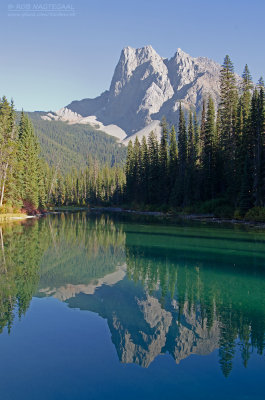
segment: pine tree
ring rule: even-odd
[[[133,174],[134,166],[133,149],[133,145],[131,140],[130,139],[127,150],[127,155],[125,171],[126,177],[126,197],[129,202],[131,198],[132,200],[133,192]]]
[[[236,85],[236,80],[233,65],[228,55],[224,59],[220,75],[220,109],[221,131],[221,144],[223,168],[223,190],[228,192],[234,193],[234,188],[233,184],[235,177],[235,154],[236,142],[235,137],[236,131],[237,111],[238,93]]]
[[[202,150],[204,143],[205,127],[206,121],[206,102],[204,98],[203,101],[202,107],[201,120],[200,132],[199,143],[199,153],[200,159],[202,154]]]
[[[160,201],[162,204],[167,202],[169,194],[168,193],[168,186],[169,182],[168,167],[169,167],[168,162],[169,157],[168,152],[168,125],[166,119],[163,117],[161,122],[162,132],[160,147],[159,152],[160,175],[159,184],[160,182],[160,192],[159,197],[160,195]]]
[[[243,72],[242,77],[243,78],[242,85],[242,95],[238,103],[237,120],[236,137],[235,170],[235,189],[237,192],[240,187],[239,184],[243,176],[245,160],[248,146],[249,136],[250,127],[249,126],[250,118],[249,118],[251,107],[251,101],[253,85],[251,76],[247,65],[246,65]],[[247,157],[252,157],[249,153]]]
[[[19,128],[19,152],[18,156],[20,164],[22,168],[22,187],[21,191],[22,197],[24,201],[29,207],[33,207],[38,208],[39,204],[39,178],[40,174],[39,167],[40,167],[39,160],[39,146],[36,137],[35,137],[32,124],[28,117],[22,112]]]
[[[174,125],[172,125],[172,127],[170,131],[170,135],[169,154],[169,182],[171,190],[173,186],[176,179],[177,171],[177,156],[178,158],[177,149],[177,144],[176,133]]]
[[[159,145],[155,133],[152,131],[149,136],[148,139],[149,162],[149,168],[148,191],[148,197],[151,204],[158,204],[159,200],[158,181],[159,183]]]
[[[195,111],[193,115],[193,117],[194,141],[196,157],[196,164],[198,163],[200,151],[200,136],[199,125],[198,123],[196,111]]]
[[[141,200],[141,150],[141,146],[138,137],[136,137],[134,142],[133,151],[134,164],[133,175],[133,188],[134,198],[136,202],[142,201]]]
[[[184,113],[180,103],[179,114],[179,118],[178,141],[178,171],[177,182],[178,180],[177,189],[177,200],[179,205],[184,205],[187,201],[186,194],[187,196],[186,179],[187,154],[187,144],[186,125]]]
[[[144,136],[142,140],[141,146],[140,163],[140,177],[141,181],[140,185],[141,189],[140,194],[141,192],[141,201],[145,204],[149,203],[148,202],[148,183],[149,165],[149,161],[148,148],[145,136]]]
[[[260,128],[260,136],[261,142],[260,140],[261,148],[261,154],[260,173],[260,186],[261,184],[260,193],[261,199],[260,203],[261,202],[264,208],[265,204],[265,88],[264,86],[260,86],[259,97],[259,108],[260,116],[259,120]]]
[[[243,79],[242,84],[242,103],[243,121],[244,125],[246,122],[250,111],[251,101],[251,93],[253,88],[253,84],[251,75],[247,64],[245,67],[242,76]]]
[[[10,104],[4,96],[0,101],[0,208],[3,204],[5,195],[8,191],[8,184],[10,183],[10,190],[13,180],[14,169],[16,163],[17,143],[16,139],[17,133],[15,122],[15,115],[13,103]],[[17,197],[17,193],[15,193],[11,189],[9,195],[9,200],[12,204],[14,200],[13,196]],[[13,186],[12,189],[16,189]]]
[[[190,204],[194,202],[195,195],[196,175],[195,168],[196,170],[196,159],[197,157],[195,143],[194,123],[192,113],[190,110],[189,114],[188,129],[187,152],[187,200]]]
[[[264,174],[265,160],[264,150],[265,142],[265,122],[264,99],[264,89],[261,87],[259,94],[256,89],[253,96],[252,110],[251,108],[252,117],[251,119],[252,123],[251,126],[253,135],[254,143],[254,157],[253,180],[253,193],[256,206],[262,206],[264,203],[264,190],[263,192],[265,173]]]
[[[251,169],[251,163],[249,159],[248,154],[246,154],[243,173],[241,181],[241,188],[239,198],[239,204],[240,216],[244,216],[248,210],[252,207],[253,203],[252,194],[252,178],[250,173],[249,172]]]
[[[215,192],[215,112],[213,98],[209,97],[207,110],[207,114],[205,126],[205,132],[202,153],[203,180],[204,192],[204,198],[207,199],[214,198]]]

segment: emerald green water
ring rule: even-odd
[[[172,399],[265,399],[265,231],[258,228],[180,222],[169,225],[157,220],[110,215],[88,215],[84,213],[54,215],[21,224],[4,225],[0,230],[2,240],[0,248],[0,375],[1,400],[23,399]]]

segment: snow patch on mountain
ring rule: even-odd
[[[162,128],[159,120],[155,120],[145,127],[134,134],[125,138],[122,142],[123,144],[127,146],[128,145],[130,140],[131,140],[133,144],[137,136],[139,141],[143,141],[142,140],[144,136],[148,141],[148,137],[152,131],[154,132],[158,140],[159,141],[160,141],[162,130]]]
[[[119,126],[112,124],[105,126],[102,122],[98,121],[96,116],[92,115],[87,117],[83,117],[83,116],[67,108],[63,108],[54,113],[49,113],[41,117],[42,119],[47,120],[63,121],[72,124],[88,124],[94,128],[99,130],[109,135],[117,138],[121,141],[127,137],[126,133]]]

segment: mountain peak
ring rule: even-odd
[[[133,48],[129,46],[124,48],[121,53],[119,61],[115,69],[114,73],[110,87],[110,92],[111,96],[118,96],[121,92],[123,87],[130,81],[132,76],[136,73],[140,79],[143,79],[142,72],[148,69],[152,65],[151,69],[154,71],[160,71],[161,74],[161,69],[165,69],[165,64],[164,66],[163,60],[153,48],[151,45],[150,45],[139,48]]]
[[[135,66],[137,66],[142,63],[148,61],[153,58],[161,58],[151,45],[149,45],[142,47],[138,48],[134,48],[129,46],[123,48],[121,52],[120,58],[118,64],[128,62]]]
[[[178,64],[178,62],[182,62],[184,60],[193,60],[193,57],[192,57],[187,53],[182,50],[183,49],[178,48],[175,54],[170,60],[175,60]]]
[[[136,48],[129,46],[127,46],[123,48],[121,53],[134,53],[149,52],[149,53],[153,52],[157,53],[151,45],[147,45],[142,47]]]
[[[70,104],[66,108],[76,113],[82,118],[93,117],[104,125],[116,125],[130,135],[134,134],[140,131],[145,135],[144,128],[151,124],[156,124],[164,115],[170,124],[175,124],[178,120],[179,105],[180,101],[186,110],[193,109],[200,113],[202,105],[204,99],[211,95],[216,105],[219,101],[219,81],[220,65],[209,59],[200,57],[194,58],[179,48],[171,59],[163,59],[150,44],[143,47],[135,48],[128,46],[123,48],[112,78],[110,89],[95,99],[84,99],[80,101],[75,101]]]
[[[175,55],[184,56],[189,56],[189,54],[185,52],[180,48],[177,48],[177,50],[175,54]]]

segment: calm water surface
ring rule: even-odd
[[[170,226],[159,222],[105,215],[91,216],[82,213],[54,215],[36,221],[0,227],[0,400],[123,399],[265,399],[265,231],[252,228],[181,223]]]

